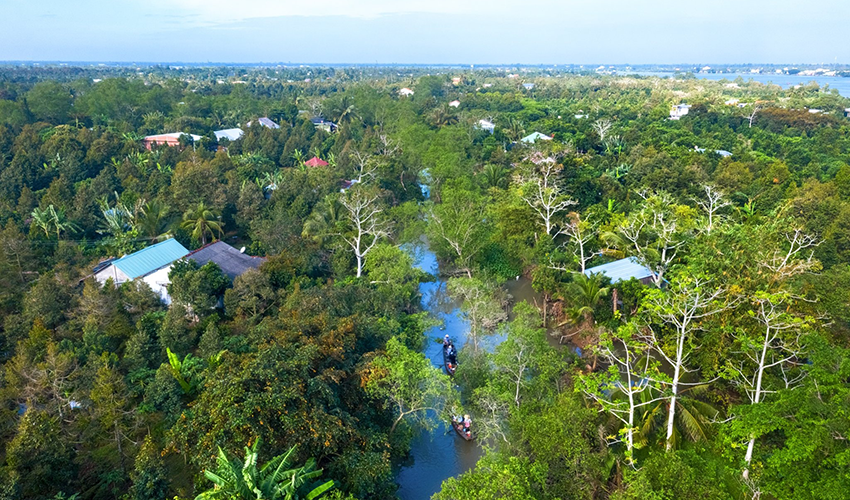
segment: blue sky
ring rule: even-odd
[[[163,62],[462,63],[554,63],[751,63],[850,63],[850,45],[847,33],[850,5],[847,0],[826,0],[808,4],[793,0],[541,0],[526,1],[463,0],[0,0],[0,60],[128,61]]]

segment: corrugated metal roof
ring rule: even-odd
[[[585,270],[585,275],[600,274],[609,277],[612,283],[623,280],[624,281],[634,278],[639,280],[650,277],[652,274],[649,269],[642,265],[633,257],[629,257],[595,267]]]
[[[548,140],[552,140],[552,137],[539,132],[535,132],[521,139],[522,142],[529,143],[534,143],[537,139]]]
[[[226,129],[215,131],[214,130],[214,134],[217,140],[222,140],[220,139],[225,138],[231,141],[235,141],[242,137],[244,133],[242,129],[238,128],[232,128],[230,129]]]
[[[249,256],[243,253],[229,245],[221,241],[216,241],[197,250],[188,255],[186,258],[194,260],[201,266],[209,262],[215,262],[229,278],[234,279],[238,276],[253,268],[257,268],[266,260],[262,258]]]
[[[175,239],[171,238],[116,260],[112,264],[132,279],[146,275],[187,255],[189,251]]]

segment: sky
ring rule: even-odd
[[[50,61],[244,63],[476,64],[815,63],[850,63],[847,22],[850,17],[850,0],[827,0],[811,3],[789,0],[359,0],[0,0],[0,61]]]

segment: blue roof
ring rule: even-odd
[[[131,279],[146,275],[187,255],[190,252],[175,239],[171,238],[156,244],[152,245],[134,253],[125,256],[112,262],[112,264]]]
[[[622,280],[626,281],[632,278],[640,280],[653,276],[649,269],[642,265],[633,257],[629,257],[584,270],[586,275],[597,274],[601,274],[610,278],[611,282],[615,283]]]
[[[534,143],[537,139],[547,140],[551,140],[553,137],[546,135],[539,132],[535,132],[521,139],[522,142],[529,143]]]

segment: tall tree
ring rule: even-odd
[[[357,262],[357,268],[356,277],[362,277],[363,268],[366,257],[379,241],[389,235],[390,222],[385,218],[383,206],[378,193],[371,193],[358,186],[350,189],[340,197],[340,203],[346,211],[347,226],[341,236],[344,242],[350,247],[354,254]]]
[[[221,235],[223,226],[220,220],[220,214],[206,206],[205,202],[199,202],[195,207],[188,210],[184,213],[181,227],[190,231],[192,237],[200,241],[202,245],[206,245],[206,238],[208,234],[214,239],[216,234]]]

